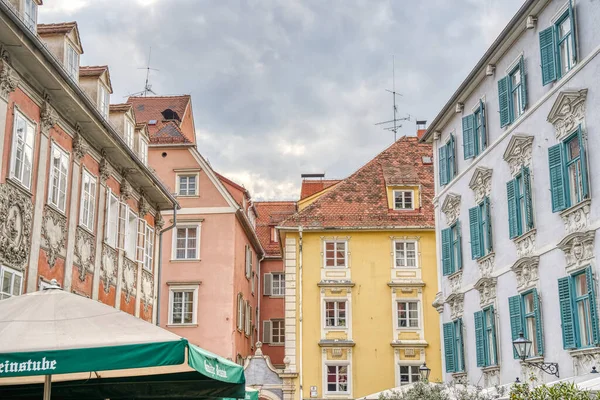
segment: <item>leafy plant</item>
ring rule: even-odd
[[[450,384],[425,384],[420,382],[415,384],[409,389],[405,391],[396,391],[389,395],[381,395],[379,400],[492,400],[497,398],[504,393],[503,388],[496,388],[496,395],[486,394],[479,387]]]
[[[540,385],[533,387],[528,384],[516,384],[512,386],[510,394],[510,400],[593,400],[600,399],[600,394],[593,394],[588,391],[579,389],[574,383],[562,382],[564,383],[558,383],[551,386],[544,385]]]

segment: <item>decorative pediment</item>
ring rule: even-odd
[[[451,318],[454,319],[462,317],[464,309],[464,293],[453,293],[447,297],[445,302],[450,306],[451,314]]]
[[[534,252],[536,240],[536,229],[532,229],[524,234],[520,236],[513,239],[516,246],[517,254],[518,258],[530,256]]]
[[[46,251],[48,264],[52,269],[55,265],[58,257],[66,258],[66,246],[67,221],[66,217],[48,205],[44,207],[41,235],[42,241],[42,246]]]
[[[538,274],[539,256],[534,256],[530,257],[524,257],[519,259],[510,269],[515,273],[517,280],[517,288],[519,292],[525,291],[530,289],[536,286],[538,279]]]
[[[455,273],[449,276],[448,275],[448,280],[450,287],[451,294],[452,293],[458,293],[460,290],[462,286],[462,274],[463,276],[462,269]]]
[[[574,131],[579,124],[583,123],[585,116],[587,89],[575,91],[565,91],[560,93],[557,98],[548,116],[547,121],[553,124],[557,139],[561,140]]]
[[[477,167],[468,186],[474,191],[477,204],[484,199],[483,198],[490,195],[491,189],[491,181],[492,169],[484,167]]]
[[[446,216],[448,226],[456,222],[460,213],[461,197],[460,195],[452,193],[448,193],[444,200],[441,210]]]
[[[496,296],[496,288],[497,278],[488,277],[484,277],[479,279],[474,285],[475,289],[479,292],[480,296],[480,304],[482,308],[490,304],[495,300]]]
[[[477,262],[481,278],[482,277],[490,277],[494,269],[495,255],[494,251],[485,256],[477,260]]]
[[[589,199],[580,203],[561,212],[560,215],[563,220],[567,234],[571,234],[571,233],[584,230],[588,228],[589,224],[589,220],[590,208],[591,200]]]
[[[517,175],[523,166],[531,167],[532,155],[532,144],[535,137],[521,134],[514,134],[511,138],[503,156],[504,160],[508,163],[512,174]]]
[[[566,267],[567,273],[569,273],[580,268],[587,266],[594,257],[594,250],[595,230],[591,230],[586,232],[576,232],[569,235],[562,240],[557,246],[564,252],[566,260]]]

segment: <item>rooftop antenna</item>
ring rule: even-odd
[[[392,55],[392,59],[393,85],[393,89],[391,90],[386,89],[386,91],[392,94],[393,100],[393,118],[392,120],[380,122],[374,125],[383,125],[394,124],[391,126],[386,126],[382,128],[385,130],[394,132],[394,143],[397,139],[397,132],[398,128],[402,127],[402,124],[399,124],[400,121],[410,121],[410,115],[407,115],[407,117],[397,118],[397,113],[398,111],[396,103],[396,96],[401,96],[403,95],[395,91],[395,57],[396,56]]]
[[[151,46],[149,52],[148,62],[146,67],[138,68],[139,69],[145,69],[146,71],[146,77],[145,81],[144,90],[143,91],[132,94],[132,96],[140,96],[147,97],[148,93],[150,93],[154,95],[156,95],[156,93],[152,90],[152,86],[149,82],[149,76],[150,70],[156,71],[160,71],[158,69],[152,68],[150,67],[151,53]]]

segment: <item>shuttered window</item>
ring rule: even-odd
[[[478,108],[473,113],[462,118],[463,138],[463,147],[464,159],[469,159],[477,156],[487,147],[486,124],[485,107],[484,102],[480,100]]]
[[[477,259],[485,256],[493,250],[492,242],[491,219],[491,214],[489,198],[485,197],[481,203],[477,206],[469,209],[469,221],[470,229],[471,249],[472,259]]]
[[[509,227],[509,235],[511,239],[522,235],[530,230],[534,228],[532,199],[531,188],[531,179],[528,167],[522,167],[521,172],[512,180],[507,183],[507,196]]]
[[[517,119],[524,111],[527,106],[527,86],[525,70],[525,65],[523,57],[521,56],[516,66],[510,71],[508,75],[502,78],[498,82],[498,91],[500,111],[500,123],[501,127],[507,126]]]
[[[441,231],[442,241],[442,257],[443,275],[450,275],[456,272],[462,268],[461,240],[460,227],[460,222],[458,221],[450,227]]]
[[[462,332],[462,319],[460,318],[451,322],[443,324],[444,346],[445,367],[447,373],[462,372],[464,371],[464,348]]]
[[[574,67],[577,61],[577,54],[575,21],[574,8],[571,0],[569,0],[569,4],[568,8],[553,25],[541,31],[539,35],[542,75],[542,84],[546,85],[559,79]]]
[[[450,135],[450,138],[447,143],[439,148],[438,151],[439,160],[438,164],[439,182],[440,186],[443,186],[450,182],[456,175],[455,147],[455,140],[453,135]]]
[[[497,365],[497,349],[495,323],[495,316],[493,306],[490,306],[481,311],[475,312],[474,316],[476,344],[476,349],[477,367],[483,367]]]
[[[540,304],[536,288],[517,296],[508,298],[512,339],[513,341],[517,339],[522,331],[525,338],[532,341],[532,345],[531,352],[528,357],[542,356],[544,351],[543,340],[543,335]],[[514,358],[517,360],[518,356],[513,348]]]

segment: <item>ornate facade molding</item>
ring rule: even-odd
[[[150,204],[148,202],[145,197],[142,193],[138,202],[139,217],[143,218],[147,215],[151,208]]]
[[[459,293],[462,287],[462,277],[463,273],[462,269],[455,273],[449,276],[448,275],[448,280],[450,288],[451,293]]]
[[[0,262],[20,270],[23,270],[28,258],[30,251],[31,233],[33,218],[33,206],[32,199],[21,190],[9,183],[0,184]]]
[[[76,160],[80,160],[87,152],[87,145],[82,137],[81,133],[80,132],[80,128],[78,128],[74,138],[73,137],[72,146],[72,152],[76,159]]]
[[[600,348],[596,347],[581,349],[570,351],[570,354],[573,359],[573,367],[576,376],[589,374],[593,367],[597,367],[600,363]]]
[[[521,170],[522,167],[530,167],[532,162],[532,147],[534,136],[530,136],[521,134],[514,134],[511,138],[503,156],[504,160],[508,163],[513,176],[518,174]]]
[[[20,80],[17,74],[15,73],[13,68],[9,65],[8,58],[8,53],[3,45],[0,51],[0,96],[4,101],[8,101],[8,95],[17,89]]]
[[[138,269],[136,263],[124,257],[123,266],[123,274],[122,279],[123,289],[122,289],[125,294],[125,298],[126,304],[130,302],[131,298],[136,296],[137,274]]]
[[[493,303],[496,297],[496,292],[497,278],[487,277],[480,278],[475,284],[474,287],[480,294],[480,304],[482,308],[489,305]]]
[[[500,384],[500,366],[492,366],[484,368],[482,370],[484,378],[484,388],[498,387]]]
[[[141,293],[144,310],[145,313],[148,313],[149,307],[153,305],[154,285],[153,278],[152,274],[145,270],[142,271]]]
[[[133,189],[124,176],[120,185],[121,200],[126,201],[132,198]]]
[[[566,270],[568,274],[580,268],[587,266],[595,258],[594,250],[595,230],[591,230],[586,232],[575,232],[565,237],[557,246],[563,251],[566,259]]]
[[[46,205],[43,212],[42,233],[41,231],[42,246],[46,251],[48,263],[51,269],[54,267],[58,256],[59,257],[66,258],[67,220],[65,216],[51,207]]]
[[[53,108],[50,104],[48,100],[45,100],[41,108],[40,117],[40,124],[41,132],[47,135],[49,131],[56,123],[58,119],[57,115]]]
[[[474,191],[476,203],[480,203],[485,197],[490,195],[491,191],[491,183],[492,169],[484,167],[477,167],[474,172],[469,184],[469,187]]]
[[[537,233],[536,229],[531,229],[530,231],[516,238],[512,239],[516,246],[517,254],[517,258],[527,257],[532,255],[535,249],[536,237],[536,233]]]
[[[590,211],[591,199],[588,199],[581,202],[576,205],[565,210],[560,213],[560,215],[563,220],[567,234],[570,234],[574,232],[586,230],[589,225],[589,217]]]
[[[546,120],[554,126],[557,140],[562,140],[576,129],[579,124],[584,124],[586,107],[587,88],[582,90],[561,92],[558,96]]]
[[[105,184],[111,174],[111,168],[109,163],[104,154],[103,154],[101,159],[99,165],[100,178],[101,184]]]
[[[160,211],[159,209],[155,217],[155,226],[156,232],[160,232],[163,228],[165,224],[165,222]]]
[[[74,255],[75,254],[73,264],[79,267],[79,278],[82,282],[85,281],[87,273],[93,274],[94,270],[95,250],[95,237],[90,233],[80,227],[76,228]]]
[[[445,303],[449,304],[451,312],[451,319],[454,319],[462,317],[464,309],[464,293],[454,293],[446,298]]]
[[[478,259],[477,261],[480,277],[490,277],[494,269],[495,261],[495,254],[496,253],[492,252],[487,255]]]
[[[443,202],[441,210],[446,215],[447,225],[451,225],[456,222],[460,214],[461,196],[457,194],[453,193],[448,193]]]
[[[434,300],[432,304],[432,305],[436,310],[439,314],[442,314],[444,310],[444,305],[443,296],[442,292],[437,292]]]
[[[517,281],[517,290],[520,292],[525,291],[531,289],[535,287],[538,281],[539,276],[538,274],[539,256],[533,256],[529,257],[525,257],[518,259],[515,263],[510,269],[515,273]]]
[[[117,265],[117,252],[108,245],[104,244],[102,248],[101,275],[101,280],[102,278],[105,293],[109,293],[111,285],[116,287],[117,281],[117,274],[118,270]]]

